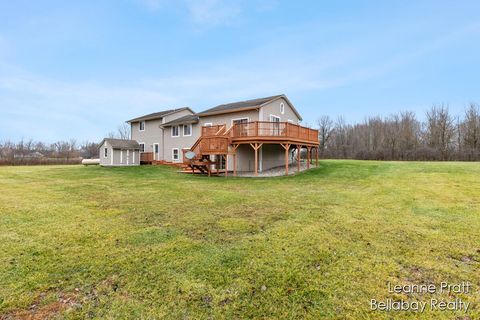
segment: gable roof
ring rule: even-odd
[[[160,125],[164,127],[169,126],[181,124],[185,124],[198,123],[199,119],[199,116],[197,115],[188,115],[181,117]]]
[[[153,113],[142,116],[125,121],[128,123],[141,121],[148,120],[152,120],[159,119],[171,114],[182,111],[187,110],[188,110],[192,113],[195,113],[188,107],[182,107],[184,108],[171,109]]]
[[[279,94],[281,95],[276,95],[267,97],[248,100],[236,102],[231,103],[223,104],[217,106],[198,113],[199,116],[204,116],[220,114],[256,109],[261,107],[266,104],[274,101],[281,98],[285,99],[299,119],[302,120],[302,118],[291,102],[289,100],[284,94]]]
[[[108,142],[112,147],[114,149],[140,149],[140,147],[137,141],[135,140],[114,139],[112,138],[104,138],[100,144],[99,143],[99,147],[103,145],[105,143],[103,142]]]

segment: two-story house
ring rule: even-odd
[[[268,97],[219,105],[196,114],[189,108],[172,109],[147,115],[130,120],[132,140],[138,142],[142,162],[155,163],[161,162],[172,163],[183,163],[198,171],[210,173],[212,168],[225,172],[252,171],[256,173],[272,168],[285,165],[286,173],[296,153],[299,165],[300,150],[304,148],[308,150],[307,154],[309,159],[314,149],[318,153],[318,131],[300,126],[301,116],[289,99],[284,94]]]

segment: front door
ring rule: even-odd
[[[154,160],[160,160],[159,148],[159,144],[157,143],[155,143],[154,146]]]

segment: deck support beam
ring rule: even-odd
[[[301,154],[301,150],[302,146],[300,145],[296,145],[297,151],[297,173],[300,172],[300,166]]]
[[[288,144],[281,144],[281,145],[285,150],[285,175],[288,176],[289,172],[289,154],[290,144],[286,143]]]
[[[228,177],[228,155],[226,154],[221,156],[224,157],[225,161],[225,177]]]
[[[312,147],[308,146],[307,147],[307,169],[310,169],[311,153]]]
[[[234,144],[233,146],[232,144],[233,160],[233,175],[236,176],[237,176],[237,150],[240,145],[241,144]]]
[[[255,155],[255,176],[258,176],[258,149],[264,144],[262,143],[250,143],[250,146],[254,149]]]

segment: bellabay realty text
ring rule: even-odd
[[[380,299],[370,299],[370,309],[376,311],[407,311],[424,312],[428,308],[433,311],[462,311],[466,313],[469,309],[471,303],[463,300],[456,295],[466,295],[471,294],[473,290],[471,282],[464,282],[453,284],[442,282],[438,285],[434,284],[419,284],[395,285],[388,283],[387,288],[389,294],[406,295],[408,299],[397,299],[392,298]],[[424,295],[436,295],[428,299],[418,299]],[[436,296],[447,296],[448,300]]]

